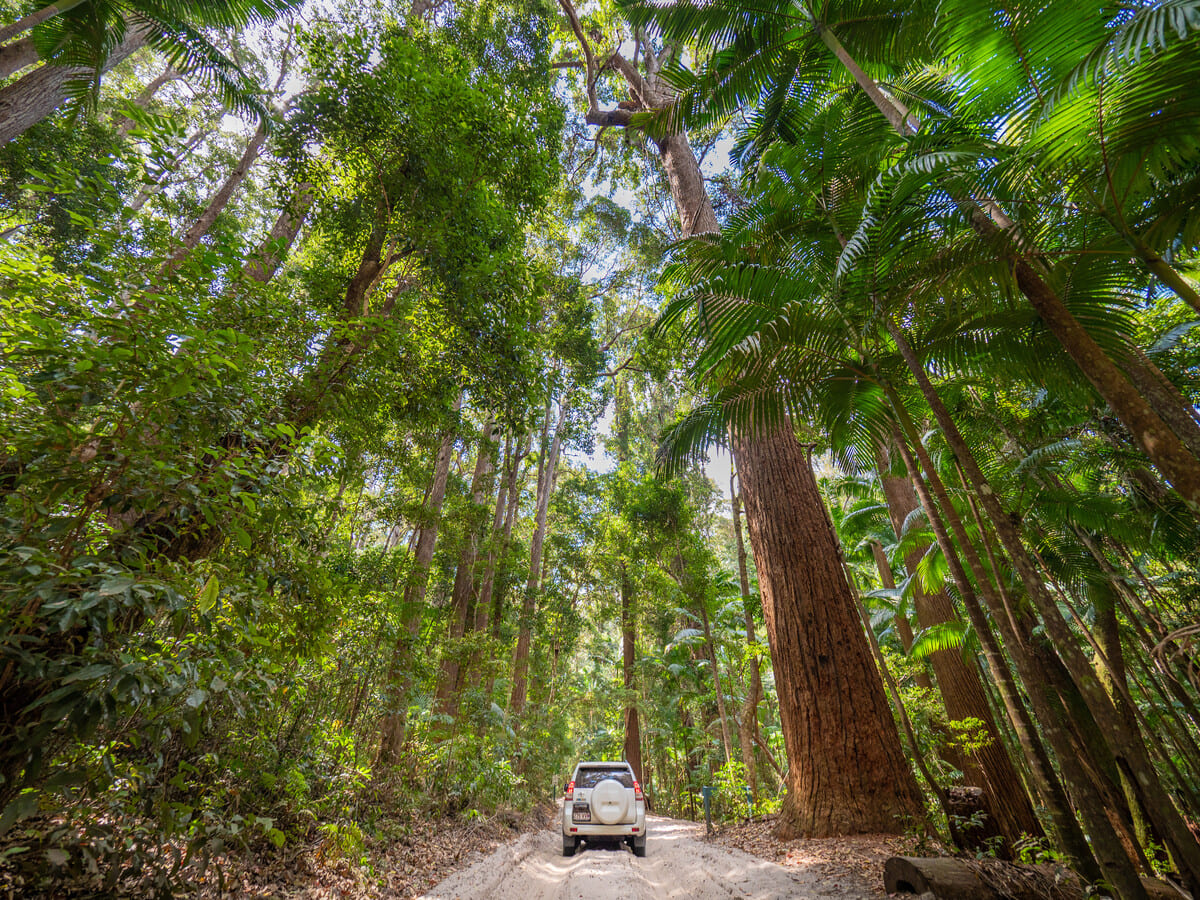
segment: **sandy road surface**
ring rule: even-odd
[[[592,900],[661,900],[665,898],[694,898],[700,900],[795,898],[859,898],[879,896],[861,883],[823,878],[798,867],[785,867],[704,841],[704,826],[678,820],[650,816],[648,825],[647,856],[638,860],[624,845],[618,849],[586,848],[569,858],[561,856],[561,838],[556,828],[530,833],[498,849],[490,856],[452,876],[424,895],[425,900]]]

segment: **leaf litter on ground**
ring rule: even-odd
[[[936,841],[911,835],[874,834],[824,838],[798,838],[783,842],[775,837],[776,817],[771,816],[719,828],[709,839],[715,842],[782,865],[804,868],[825,880],[844,883],[847,888],[856,888],[864,899],[879,900],[889,897],[883,887],[883,866],[889,857],[899,855],[940,855],[946,851]]]

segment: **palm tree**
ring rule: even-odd
[[[1200,513],[1200,426],[1165,379],[1125,340],[1107,343],[1084,324],[1089,314],[1064,294],[1064,267],[1050,264],[1051,250],[1034,240],[1036,224],[1005,211],[991,159],[999,149],[996,119],[970,119],[973,97],[957,98],[958,84],[929,75],[919,67],[938,58],[956,63],[955,8],[938,15],[936,31],[928,8],[919,4],[903,12],[855,0],[842,4],[782,3],[749,11],[734,2],[698,3],[687,0],[667,5],[631,0],[626,11],[637,26],[659,25],[670,40],[693,40],[712,54],[699,76],[680,73],[675,80],[684,90],[679,104],[658,118],[670,128],[682,120],[723,117],[742,105],[754,106],[752,145],[762,147],[775,136],[794,132],[802,103],[850,81],[870,100],[915,157],[907,179],[919,175],[1001,264],[996,277],[1026,300],[1178,492]],[[1079,78],[1075,60],[1098,43],[1105,46],[1116,32],[1120,47],[1152,51],[1173,41],[1154,30],[1154,10],[1131,17],[1118,11],[1106,19],[1081,9],[1057,10],[1054,16],[1016,14],[1001,34],[1019,47],[1027,38],[1038,50],[1033,66],[1028,60],[1009,71],[1008,82],[1018,81],[1004,96],[1021,99],[1020,114],[1048,107],[1044,94],[1056,88],[1066,93]],[[969,4],[975,22],[991,22],[1002,13],[986,3]],[[1164,98],[1186,82],[1162,83],[1153,82]],[[924,105],[926,122],[914,113],[901,97]],[[1012,199],[1038,205],[1019,192]],[[1195,77],[1194,59],[1186,68]],[[893,84],[879,79],[894,75]]]
[[[696,367],[714,383],[729,385],[674,436],[687,446],[706,436],[719,438],[730,423],[765,422],[782,416],[782,409],[821,416],[832,434],[877,438],[882,430],[876,412],[899,401],[892,384],[905,384],[909,378],[895,369],[900,339],[880,327],[892,315],[880,309],[880,289],[940,303],[942,315],[957,309],[961,318],[934,326],[957,340],[943,340],[953,362],[978,349],[981,334],[1000,337],[989,350],[993,357],[1009,352],[1025,371],[1042,376],[1048,367],[1061,371],[1061,355],[1029,354],[1028,341],[1013,340],[1012,324],[1027,325],[1029,316],[1002,303],[982,311],[963,304],[961,293],[948,302],[942,286],[947,271],[988,260],[973,243],[952,244],[949,252],[894,245],[888,217],[881,215],[845,239],[837,221],[852,204],[851,165],[841,165],[833,153],[798,153],[787,147],[764,154],[759,171],[778,172],[778,178],[767,177],[766,200],[729,230],[731,247],[692,246],[689,260],[678,273],[680,283],[692,286],[674,305],[668,317],[700,305],[697,327],[706,340]],[[1117,853],[1104,853],[1105,872],[1136,891],[1117,845]],[[802,156],[808,168],[835,174],[824,183],[805,182],[803,166],[794,171],[787,164]],[[788,188],[794,201],[782,211],[770,207],[771,188]],[[848,251],[837,252],[842,244],[869,259],[870,266],[845,267]],[[1066,734],[1051,734],[1060,757],[1074,752]],[[904,313],[905,320],[929,316],[922,299]],[[1102,809],[1090,817],[1094,836],[1104,826]],[[824,221],[832,224],[822,242],[814,226]],[[729,260],[781,259],[775,266]],[[1038,712],[1043,724],[1054,714],[1046,706]],[[974,566],[978,578],[990,577],[981,563]],[[833,130],[827,127],[817,130],[819,143]],[[1086,789],[1086,776],[1079,776],[1075,790]],[[835,193],[843,203],[840,209],[828,202]],[[880,366],[889,375],[880,383]],[[1076,668],[1076,677],[1083,680],[1087,674]],[[1075,381],[1067,370],[1065,383]]]
[[[127,3],[104,0],[63,0],[35,11],[0,30],[0,58],[16,56],[28,65],[36,58],[27,52],[15,52],[31,45],[44,65],[0,91],[0,142],[10,141],[71,97],[88,104],[94,101],[101,74],[145,44],[162,53],[175,70],[199,74],[211,83],[228,109],[268,121],[268,112],[257,87],[237,63],[216,47],[203,31],[209,28],[239,28],[253,22],[269,22],[299,5],[299,0],[139,0]]]
[[[740,476],[748,526],[759,579],[790,764],[787,795],[777,831],[782,837],[898,830],[922,814],[918,788],[903,753],[837,551],[806,452],[783,417],[776,417],[760,441],[733,441],[733,456]],[[599,110],[595,80],[610,65],[627,83],[639,109],[654,110],[668,106],[673,92],[662,77],[664,64],[674,56],[676,47],[654,49],[647,35],[639,31],[637,44],[648,64],[645,75],[617,52],[602,66],[596,59],[573,4],[559,0],[583,52],[589,104],[587,122],[603,126],[630,126],[633,114],[626,109]],[[698,163],[683,130],[669,127],[654,136],[678,213],[681,236],[708,235],[719,230]],[[823,680],[836,668],[839,683],[834,691]],[[845,746],[853,746],[862,755],[846,756]],[[824,724],[820,729],[809,727],[818,716]]]

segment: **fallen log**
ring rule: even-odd
[[[1064,866],[1019,864],[996,859],[975,860],[941,857],[926,858],[908,857],[890,857],[884,865],[884,880],[887,893],[923,895],[929,900],[1083,900],[1083,885],[1075,874]],[[1143,877],[1142,881],[1151,900],[1181,900],[1181,894],[1169,885],[1155,879]]]

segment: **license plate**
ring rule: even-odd
[[[586,807],[574,807],[572,811],[572,820],[575,822],[590,822],[591,819],[590,808]]]

